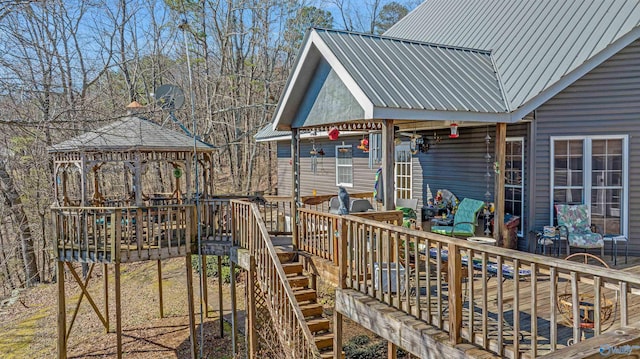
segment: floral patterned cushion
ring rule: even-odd
[[[574,247],[587,248],[599,248],[604,246],[603,236],[598,233],[591,232],[589,213],[587,205],[575,205],[557,204],[556,206],[558,225],[566,227],[568,234],[569,245]]]

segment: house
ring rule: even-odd
[[[400,173],[409,177],[406,182],[394,181],[404,195],[419,199],[421,207],[427,199],[427,189],[447,188],[461,198],[469,197],[491,201],[504,195],[504,211],[522,216],[520,248],[534,248],[529,232],[554,222],[554,203],[584,203],[590,206],[592,219],[605,233],[622,233],[630,239],[629,250],[640,253],[640,223],[631,220],[640,216],[640,175],[631,164],[640,157],[640,27],[640,4],[636,1],[599,1],[431,0],[423,3],[381,36],[320,29],[310,29],[278,106],[270,130],[281,134],[329,130],[336,126],[345,130],[371,129],[406,134],[400,145],[412,155]],[[356,149],[362,135],[340,137],[330,142],[320,135],[312,142],[303,136],[300,142],[300,192],[332,193],[340,183],[362,191],[372,188],[375,156]],[[291,193],[291,187],[291,141],[278,141],[279,193]],[[351,180],[338,174],[348,170],[349,159],[336,163],[341,145],[351,149]],[[325,150],[320,172],[313,172],[311,153],[314,145]],[[430,146],[427,152],[416,151],[415,141],[419,137]],[[393,178],[393,164],[385,164],[386,178]],[[448,138],[451,126],[457,127],[458,138]],[[496,185],[501,179],[497,172],[505,174],[505,185]],[[494,151],[496,141],[505,153]],[[262,140],[271,137],[263,132]]]

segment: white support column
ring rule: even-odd
[[[294,250],[298,248],[297,213],[298,206],[300,202],[300,167],[299,162],[300,158],[299,143],[299,129],[295,128],[292,128],[291,149],[292,177],[292,204],[291,223],[292,237]]]
[[[395,136],[394,131],[394,125],[393,120],[384,120],[382,126],[382,170],[384,194],[384,210],[391,210],[395,209],[394,197],[395,187],[394,168],[395,170],[395,144],[394,140]]]

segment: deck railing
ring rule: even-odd
[[[190,205],[171,205],[151,207],[56,207],[51,209],[55,232],[57,255],[69,259],[91,262],[135,261],[149,259],[157,259],[185,255],[190,251],[190,243],[193,230],[195,207]]]
[[[300,250],[331,261],[338,266],[338,255],[339,239],[338,226],[339,220],[344,216],[314,210],[306,208],[298,208],[299,217],[298,226],[298,245]],[[402,223],[402,211],[373,211],[371,212],[354,213],[353,215],[362,218],[366,218],[385,223],[394,224],[398,224]]]
[[[236,200],[231,201],[234,228],[233,235],[233,245],[248,249],[251,256],[255,258],[256,273],[261,289],[266,295],[271,318],[288,358],[320,358],[320,354],[288,281],[272,242],[267,228],[263,220],[263,214],[257,204]]]
[[[534,357],[600,334],[604,331],[628,326],[630,301],[640,302],[640,276],[631,273],[502,248],[405,228],[353,216],[342,216],[338,220],[333,216],[302,209],[299,217],[315,225],[305,228],[325,232],[329,225],[341,239],[337,256],[333,257],[334,249],[325,243],[310,247],[324,257],[338,258],[342,280],[341,286],[357,290],[450,333],[450,341],[457,344],[463,339],[507,357]],[[300,230],[308,238],[315,237]]]
[[[205,240],[225,241],[230,239],[232,229],[231,218],[231,201],[235,198],[214,197],[200,200],[202,210],[201,215],[201,223],[204,223],[202,235]],[[290,197],[264,196],[266,197],[247,196],[247,198],[252,197],[252,202],[256,203],[269,232],[275,234],[280,233],[284,234],[291,233],[290,215],[292,206]]]

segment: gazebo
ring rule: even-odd
[[[213,147],[207,144],[175,131],[167,129],[146,119],[138,117],[126,117],[108,125],[52,146],[49,150],[53,157],[55,182],[54,180],[55,204],[61,206],[100,206],[117,203],[141,206],[155,196],[145,193],[145,186],[149,187],[158,182],[156,177],[143,184],[143,179],[155,164],[157,174],[162,174],[162,166],[170,166],[175,179],[171,196],[167,196],[166,200],[173,198],[176,203],[182,203],[183,195],[181,188],[185,189],[186,197],[193,199],[195,180],[192,175],[194,171],[201,176],[199,183],[199,195],[209,195],[212,191],[211,171],[212,167],[211,154]],[[99,178],[102,170],[103,179],[117,182],[110,184],[110,188],[101,188]],[[197,158],[198,168],[193,168],[193,158],[195,152]],[[115,166],[120,168],[111,168],[111,177],[105,169]],[[94,180],[90,187],[90,178]],[[78,197],[72,198],[73,193]]]
[[[198,228],[209,228],[208,218],[200,218],[195,209],[200,200],[204,201],[212,194],[212,146],[179,132],[171,130],[141,117],[133,116],[123,118],[105,126],[52,146],[49,150],[53,160],[55,197],[52,210],[54,248],[57,259],[58,293],[58,358],[67,358],[66,344],[82,298],[86,296],[105,329],[109,331],[108,264],[114,265],[117,348],[118,359],[122,356],[122,345],[120,264],[138,261],[157,260],[158,274],[160,316],[163,317],[162,282],[162,260],[178,257],[185,257],[192,357],[195,357],[195,337],[191,258],[191,254],[201,232]],[[94,265],[104,264],[104,309],[100,310],[87,291]],[[64,276],[65,264],[82,291],[71,320],[67,321]],[[89,274],[83,281],[74,269],[73,262],[87,264]]]

